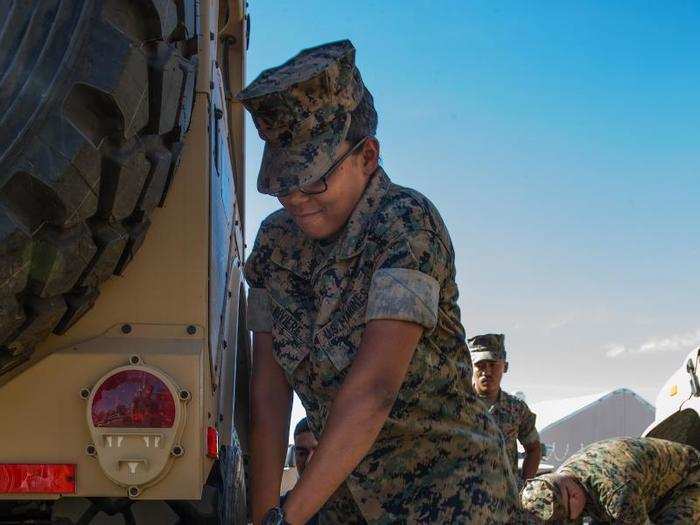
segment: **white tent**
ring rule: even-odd
[[[591,443],[608,438],[626,436],[639,436],[646,427],[654,420],[655,410],[651,404],[629,389],[623,388],[615,390],[587,396],[531,403],[530,408],[537,415],[536,424],[542,442],[547,448],[547,456],[542,460],[556,467],[569,457]]]

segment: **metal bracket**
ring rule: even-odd
[[[686,366],[686,369],[690,377],[690,386],[692,395],[696,397],[700,396],[700,381],[696,372],[696,368],[692,360],[693,359],[689,359]]]

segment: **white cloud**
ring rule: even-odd
[[[546,327],[546,331],[549,332],[562,328],[570,324],[574,320],[574,316],[572,314],[568,314],[568,315],[560,317],[551,321]]]
[[[604,347],[606,357],[614,358],[619,356],[627,352],[627,348],[623,345],[617,344],[609,344]]]
[[[656,354],[683,350],[688,351],[700,346],[700,330],[680,334],[676,334],[666,337],[649,339],[636,347],[631,347],[616,343],[607,344],[603,347],[606,357],[611,358],[616,358],[626,356]]]

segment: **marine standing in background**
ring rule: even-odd
[[[355,66],[355,48],[346,40],[307,49],[280,66],[265,71],[237,97],[250,112],[265,145],[257,189],[277,197],[283,208],[264,219],[244,271],[250,287],[248,326],[254,332],[251,433],[252,516],[255,524],[302,524],[319,510],[319,523],[509,523],[517,506],[517,493],[500,432],[471,387],[471,363],[458,308],[453,245],[443,222],[433,204],[418,192],[394,184],[378,163],[377,117],[372,98]],[[293,390],[298,394],[318,444],[314,457],[281,508],[277,507]]]
[[[586,515],[596,523],[610,523],[628,525],[672,524],[677,525],[700,525],[700,451],[690,446],[655,438],[616,438],[593,443],[564,462],[555,473],[543,475],[528,481],[521,495],[523,507],[548,523],[580,523]]]
[[[319,443],[309,427],[307,418],[303,417],[297,424],[294,430],[294,444],[293,448],[294,454],[294,466],[296,469],[298,477],[302,477],[307,464],[312,458]],[[315,515],[306,521],[306,525],[318,525],[318,515]],[[287,496],[291,491],[290,491],[281,496],[279,504],[283,506],[286,500]]]
[[[473,376],[473,385],[477,394],[487,406],[503,434],[506,442],[506,447],[513,473],[521,486],[524,480],[536,476],[541,458],[541,444],[538,432],[535,426],[536,415],[531,412],[526,402],[502,390],[501,385],[502,375],[508,371],[508,365],[503,334],[484,334],[469,339],[469,346],[474,367]],[[522,472],[518,477],[518,463],[517,440],[521,443],[525,451]]]

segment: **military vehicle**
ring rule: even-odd
[[[690,352],[683,361],[680,367],[666,382],[658,394],[656,401],[656,414],[655,421],[643,432],[644,436],[662,438],[680,442],[691,445],[700,450],[700,347]]]
[[[6,0],[0,4],[0,523],[244,523],[246,514],[243,466],[248,410],[249,341],[245,325],[243,279],[244,154],[243,109],[231,98],[243,85],[249,20],[244,0]]]

